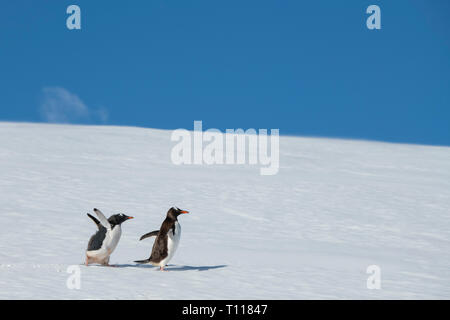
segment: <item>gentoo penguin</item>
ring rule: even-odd
[[[109,262],[110,256],[116,247],[121,236],[121,224],[125,221],[134,218],[123,214],[116,214],[107,219],[100,210],[94,208],[94,212],[98,215],[99,220],[88,213],[87,215],[94,221],[98,228],[98,231],[90,238],[86,254],[86,266],[92,263],[97,263],[109,266]]]
[[[174,207],[171,207],[167,213],[166,219],[163,222],[159,230],[153,231],[146,234],[141,237],[140,240],[154,236],[156,236],[156,239],[154,243],[150,257],[146,260],[134,261],[137,263],[150,263],[155,266],[159,266],[161,271],[164,271],[164,268],[173,256],[178,246],[181,234],[181,227],[177,218],[181,214],[185,214],[190,212]]]

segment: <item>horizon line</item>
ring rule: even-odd
[[[279,137],[324,139],[337,140],[364,141],[369,142],[408,145],[413,145],[431,147],[450,147],[450,144],[441,144],[423,143],[407,141],[397,141],[376,139],[364,137],[344,136],[331,136],[316,134],[283,134],[281,129],[277,128],[228,128],[231,129],[243,129],[244,131],[248,129],[253,129],[257,130],[262,129],[267,129],[268,131],[272,129],[279,129]],[[183,129],[189,131],[194,131],[194,129],[180,128],[165,128],[151,127],[136,125],[112,124],[79,123],[56,123],[41,121],[18,121],[0,120],[0,124],[32,124],[45,125],[68,126],[112,127],[123,127],[158,130],[165,131],[171,131],[179,129]],[[195,121],[201,121],[199,120],[192,120],[192,124]]]

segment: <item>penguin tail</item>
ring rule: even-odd
[[[140,264],[145,264],[150,262],[150,259],[145,259],[147,260],[140,260],[134,261],[135,263]]]

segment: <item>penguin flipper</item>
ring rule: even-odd
[[[97,215],[101,223],[107,230],[111,230],[111,225],[107,219],[106,218],[101,211],[95,208],[93,210]]]
[[[159,232],[159,230],[155,230],[155,231],[150,232],[142,236],[140,239],[141,240],[154,236],[158,236]]]
[[[140,264],[145,264],[151,261],[149,260],[151,259],[147,259],[145,260],[140,260],[134,261],[135,263]]]
[[[100,225],[100,221],[88,213],[87,214],[94,222],[98,227]]]

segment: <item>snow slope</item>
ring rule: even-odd
[[[0,123],[0,298],[5,299],[264,299],[386,299],[450,298],[450,148],[317,138],[280,137],[280,172],[274,176],[260,176],[258,166],[217,166],[175,165],[170,162],[171,131],[126,127]],[[119,267],[81,266],[81,290],[67,289],[68,266],[82,264],[88,239],[95,231],[95,226],[86,215],[95,206],[108,215],[121,211],[136,218],[123,224],[122,238],[110,261]],[[159,227],[169,207],[174,205],[189,210],[192,214],[179,217],[183,232],[179,249],[165,273],[152,266],[136,266],[132,260],[148,258],[153,240],[138,241],[140,236]],[[368,265],[378,265],[381,269],[381,290],[369,290],[366,286]]]

